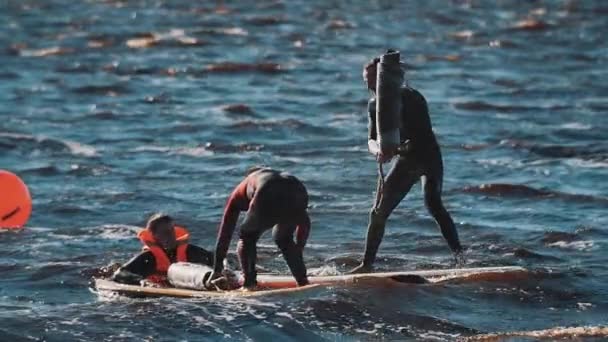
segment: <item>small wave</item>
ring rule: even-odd
[[[564,249],[577,250],[582,251],[586,251],[594,249],[595,245],[594,241],[590,240],[584,240],[577,232],[573,233],[556,231],[550,231],[544,233],[540,240],[544,244],[549,247],[556,247]]]
[[[476,34],[477,33],[472,30],[461,30],[463,31],[459,31],[448,33],[449,37],[461,40],[469,40],[475,36]]]
[[[91,117],[95,119],[102,120],[115,120],[120,118],[119,115],[111,111],[98,111],[87,115],[87,117]]]
[[[265,145],[259,144],[244,144],[232,145],[226,144],[209,143],[205,144],[205,148],[210,151],[216,152],[227,153],[244,152],[248,152],[252,151],[255,152],[263,150],[265,147]]]
[[[583,236],[599,236],[604,237],[608,236],[608,231],[607,231],[603,229],[591,226],[582,225],[575,228],[575,234]]]
[[[149,66],[125,66],[119,63],[113,63],[105,65],[100,69],[105,72],[110,73],[121,76],[146,75],[156,75],[154,74],[166,75],[170,74],[172,69],[166,69],[157,67]]]
[[[582,202],[591,202],[608,203],[608,198],[597,196],[566,193],[552,190],[538,189],[525,185],[519,184],[497,183],[489,183],[476,186],[467,186],[461,190],[467,193],[477,193],[491,196],[508,197],[519,197],[552,198]]]
[[[217,73],[229,73],[250,72],[271,73],[269,74],[279,73],[285,71],[285,70],[280,64],[267,62],[253,63],[246,63],[224,62],[215,63],[207,65],[204,69],[206,72]]]
[[[464,192],[473,193],[479,193],[487,195],[498,196],[530,197],[546,196],[551,193],[546,191],[536,189],[529,186],[517,184],[495,183],[489,183],[487,184],[482,184],[478,186],[468,186],[463,189]]]
[[[421,57],[423,58],[421,59],[428,61],[441,61],[456,62],[461,60],[461,56],[459,55],[426,55]]]
[[[60,214],[71,215],[82,214],[89,213],[89,214],[94,212],[93,210],[82,207],[81,206],[64,204],[55,204],[50,210],[54,213]]]
[[[114,84],[112,85],[92,85],[77,87],[72,89],[71,91],[76,94],[87,95],[95,95],[116,96],[130,93],[130,89],[126,86],[119,84]]]
[[[518,258],[527,259],[539,260],[544,261],[561,261],[561,259],[556,257],[545,255],[528,250],[524,248],[518,248],[513,251],[513,255]]]
[[[239,129],[260,129],[264,130],[283,129],[293,129],[304,130],[312,132],[319,132],[328,130],[329,128],[309,124],[300,120],[296,119],[286,119],[282,120],[245,120],[239,121],[230,125],[229,127]]]
[[[69,169],[68,174],[80,176],[97,176],[109,173],[111,170],[109,167],[101,165],[90,165],[72,164]]]
[[[12,72],[4,71],[0,71],[0,79],[13,80],[17,79],[20,77],[19,74]]]
[[[96,67],[93,65],[87,64],[83,64],[79,62],[77,62],[72,64],[66,65],[61,65],[55,68],[55,72],[62,73],[83,73],[88,74],[93,73],[96,71]]]
[[[151,104],[179,104],[182,102],[174,100],[173,100],[169,94],[163,92],[157,95],[146,96],[143,101],[144,103]]]
[[[133,38],[128,39],[125,43],[129,48],[139,49],[157,46],[163,46],[190,47],[206,45],[208,42],[186,35],[184,30],[180,29],[173,29],[168,32],[161,33],[149,32],[140,34]]]
[[[552,247],[556,247],[564,249],[583,251],[589,251],[595,249],[595,245],[594,241],[574,241],[570,242],[560,241],[548,244],[547,246]]]
[[[101,38],[95,39],[96,38],[92,38],[87,41],[87,47],[94,49],[106,48],[115,45],[115,41],[112,39],[105,39]]]
[[[41,176],[50,176],[57,175],[61,173],[60,169],[53,165],[46,165],[48,166],[44,166],[33,168],[31,168],[20,171],[20,174],[29,174]]]
[[[307,323],[321,327],[325,330],[344,331],[363,335],[380,336],[386,338],[402,340],[415,337],[423,331],[435,331],[439,330],[446,334],[456,333],[469,335],[478,333],[476,330],[445,320],[431,316],[393,312],[389,314],[377,305],[366,305],[367,300],[373,302],[373,300],[364,296],[347,300],[335,299],[329,300],[325,299],[321,300],[313,299],[307,301],[307,307],[301,318],[306,319]]]
[[[112,263],[105,266],[100,267],[86,268],[80,271],[80,274],[88,278],[108,278],[112,276],[121,265],[120,263]]]
[[[57,276],[60,274],[72,271],[74,270],[74,263],[70,262],[65,262],[61,263],[51,263],[44,265],[30,275],[30,281],[38,281]]]
[[[356,255],[340,255],[336,256],[333,256],[325,260],[326,263],[332,263],[341,267],[352,268],[353,268],[357,266],[361,263],[360,256]]]
[[[163,74],[167,73],[167,69],[155,67],[143,66],[124,66],[117,62],[104,65],[100,67],[92,64],[85,64],[79,62],[71,64],[61,65],[55,68],[55,72],[66,74],[90,74],[101,70],[105,72],[121,76],[144,75],[148,75]]]
[[[187,147],[183,148],[180,148],[171,153],[172,154],[183,155],[187,156],[196,157],[208,156],[213,155],[213,152],[208,150],[206,147]]]
[[[323,265],[323,266],[316,268],[312,268],[308,269],[308,275],[311,276],[328,276],[339,275],[340,273],[336,267],[337,266],[327,265]]]
[[[605,160],[587,160],[575,159],[567,160],[565,163],[574,167],[579,168],[586,168],[595,169],[602,168],[600,169],[608,168],[608,155]]]
[[[548,29],[552,27],[552,25],[539,19],[533,18],[526,18],[528,19],[521,20],[515,23],[510,28],[514,30],[531,31],[543,31]]]
[[[240,27],[228,27],[224,28],[206,28],[197,30],[192,33],[197,34],[204,34],[217,35],[240,36],[248,36],[249,32],[246,30]]]
[[[570,123],[565,123],[560,125],[560,128],[572,130],[589,130],[593,128],[593,126],[589,124],[585,124],[578,122],[568,122]]]
[[[71,153],[75,155],[79,155],[87,157],[94,157],[98,155],[97,151],[94,147],[76,142],[74,141],[64,140],[63,142],[69,149]]]
[[[55,47],[44,48],[38,49],[21,49],[16,52],[23,57],[45,57],[59,55],[64,55],[75,52],[75,50],[71,48],[67,48],[55,46]]]
[[[139,146],[129,151],[134,152],[156,152],[165,153],[171,155],[182,155],[194,157],[200,157],[213,155],[214,152],[205,146],[185,147],[171,147],[159,146],[148,145],[144,146]]]
[[[541,237],[541,242],[548,244],[559,242],[571,242],[579,239],[579,238],[578,234],[574,233],[563,232],[555,231],[544,232],[542,239]]]
[[[246,21],[249,23],[256,26],[266,26],[283,24],[287,22],[287,21],[284,17],[272,16],[253,16],[255,17],[251,17]]]
[[[47,148],[53,150],[66,150],[73,155],[89,157],[93,157],[98,156],[98,152],[94,147],[74,141],[50,138],[41,136],[36,136],[24,134],[0,132],[0,145],[4,139],[9,144],[16,142],[20,145],[24,142],[28,142],[37,144],[39,148]]]
[[[450,26],[460,24],[462,23],[461,19],[458,18],[452,15],[447,15],[434,11],[426,14],[425,18],[426,17],[430,19],[434,22],[440,25],[445,25]]]
[[[94,229],[96,231],[100,231],[99,234],[95,234],[95,235],[105,239],[112,240],[120,240],[133,239],[142,227],[127,225],[112,224],[108,224]]]
[[[608,161],[608,152],[604,148],[593,145],[585,146],[574,146],[552,145],[542,145],[520,140],[507,139],[501,141],[500,145],[508,146],[517,149],[526,149],[531,152],[544,157],[557,158],[577,158],[585,160]]]
[[[544,330],[526,331],[507,332],[499,333],[482,334],[463,338],[459,340],[464,342],[469,341],[481,341],[485,342],[498,341],[502,341],[508,338],[515,337],[528,337],[540,339],[554,340],[557,339],[576,339],[592,337],[598,337],[603,338],[608,337],[608,327],[604,326],[586,326],[582,327],[556,327]]]
[[[235,114],[239,114],[248,116],[252,116],[255,114],[252,108],[244,104],[229,104],[231,105],[226,105],[221,108],[224,111],[228,113]]]
[[[460,145],[461,148],[467,151],[477,151],[485,149],[491,147],[491,145],[490,144],[482,143],[480,144],[464,144]]]
[[[502,113],[508,113],[528,111],[538,109],[537,107],[531,106],[511,105],[495,104],[482,101],[470,101],[466,102],[462,102],[454,103],[453,106],[458,109],[473,111],[492,111]],[[543,107],[543,109],[552,110],[556,110],[568,108],[567,106],[553,105],[547,108]]]
[[[355,25],[345,20],[337,19],[333,19],[335,20],[331,20],[325,25],[326,29],[331,30],[340,30],[351,29],[355,27]]]

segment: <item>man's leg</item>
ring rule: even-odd
[[[257,257],[257,249],[256,245],[260,235],[261,234],[248,232],[250,233],[241,233],[240,238],[237,244],[237,251],[242,270],[244,277],[243,287],[247,288],[251,288],[255,287],[257,283],[256,278],[257,275],[255,266]]]
[[[379,200],[371,211],[369,221],[363,263],[349,273],[363,273],[371,271],[376,258],[377,252],[385,231],[385,225],[388,218],[392,212],[409,191],[419,178],[420,174],[418,167],[412,161],[405,158],[399,158],[387,176],[381,188],[379,183],[378,191],[381,191]]]
[[[459,239],[457,231],[453,221],[450,215],[445,208],[442,202],[441,194],[442,190],[442,176],[424,176],[422,179],[422,183],[424,194],[425,205],[430,214],[431,214],[440,228],[441,231],[444,238],[453,252],[457,254],[462,252],[462,248]]]
[[[281,251],[286,262],[291,272],[299,286],[308,285],[307,272],[303,259],[303,250],[296,245],[293,239],[294,232],[296,228],[295,224],[278,223],[273,229],[273,237],[275,242]]]
[[[256,270],[257,254],[257,242],[264,231],[270,228],[273,225],[266,223],[267,219],[262,211],[262,207],[258,205],[252,205],[249,209],[240,227],[239,240],[237,244],[237,252],[244,278],[244,282],[243,287],[248,288],[252,288],[256,286],[256,278],[257,274]]]

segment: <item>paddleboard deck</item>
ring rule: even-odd
[[[105,279],[95,279],[95,288],[100,292],[110,292],[128,296],[141,297],[170,297],[193,298],[221,298],[260,297],[281,294],[290,294],[305,291],[323,285],[341,285],[394,281],[413,284],[438,283],[449,281],[483,281],[499,279],[510,279],[528,274],[527,269],[516,266],[505,266],[501,267],[490,267],[447,269],[368,273],[325,276],[309,276],[310,285],[297,287],[293,277],[265,274],[261,274],[257,276],[258,285],[268,290],[248,291],[235,290],[231,291],[204,291],[165,287],[161,288],[122,284]]]
[[[309,276],[309,282],[312,284],[327,285],[339,285],[387,280],[413,284],[434,283],[457,280],[463,280],[480,281],[496,279],[502,279],[509,277],[525,276],[528,272],[526,269],[518,266],[503,266],[499,267],[488,267],[468,268],[406,271],[351,274],[324,276]],[[258,285],[270,288],[284,288],[297,286],[292,276],[282,276],[263,274],[257,276]]]
[[[246,297],[247,298],[283,294],[290,294],[309,290],[321,286],[318,284],[313,284],[305,286],[266,290],[248,291],[237,290],[229,291],[204,291],[164,287],[151,287],[123,284],[105,279],[95,279],[95,287],[98,292],[109,292],[132,297],[167,297],[190,298],[221,298],[225,299]]]

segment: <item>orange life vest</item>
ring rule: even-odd
[[[151,275],[147,279],[153,282],[162,283],[166,282],[166,277],[168,269],[171,263],[171,261],[165,251],[158,245],[152,233],[147,228],[138,232],[138,237],[144,245],[143,250],[145,251],[149,251],[154,255],[156,270],[155,274]],[[176,262],[188,262],[187,254],[187,250],[189,235],[188,231],[184,228],[179,226],[174,226],[177,245]]]

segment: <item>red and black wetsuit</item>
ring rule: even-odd
[[[425,205],[429,212],[433,216],[440,228],[443,235],[452,251],[459,253],[462,249],[453,220],[443,205],[441,196],[443,179],[443,165],[440,149],[433,131],[426,100],[417,90],[404,86],[401,90],[402,94],[401,121],[400,134],[402,143],[408,141],[406,150],[399,155],[394,165],[385,178],[382,189],[378,180],[378,189],[380,193],[370,215],[365,253],[363,264],[371,266],[375,260],[376,254],[384,233],[386,221],[395,208],[418,180],[422,181]],[[376,101],[375,97],[369,100],[368,106],[369,120],[368,131],[370,140],[376,140],[377,136],[376,125]]]
[[[255,264],[256,260],[256,243],[263,232],[273,227],[273,236],[298,284],[303,285],[307,283],[306,270],[303,260],[302,251],[306,243],[310,229],[310,221],[307,213],[308,195],[305,186],[294,176],[274,170],[265,168],[256,170],[248,175],[233,191],[227,202],[218,234],[215,256],[214,271],[221,272],[223,260],[226,256],[229,246],[240,212],[247,211],[246,217],[240,227],[239,240],[237,250],[242,269],[245,277],[244,287],[254,286],[256,282]]]

